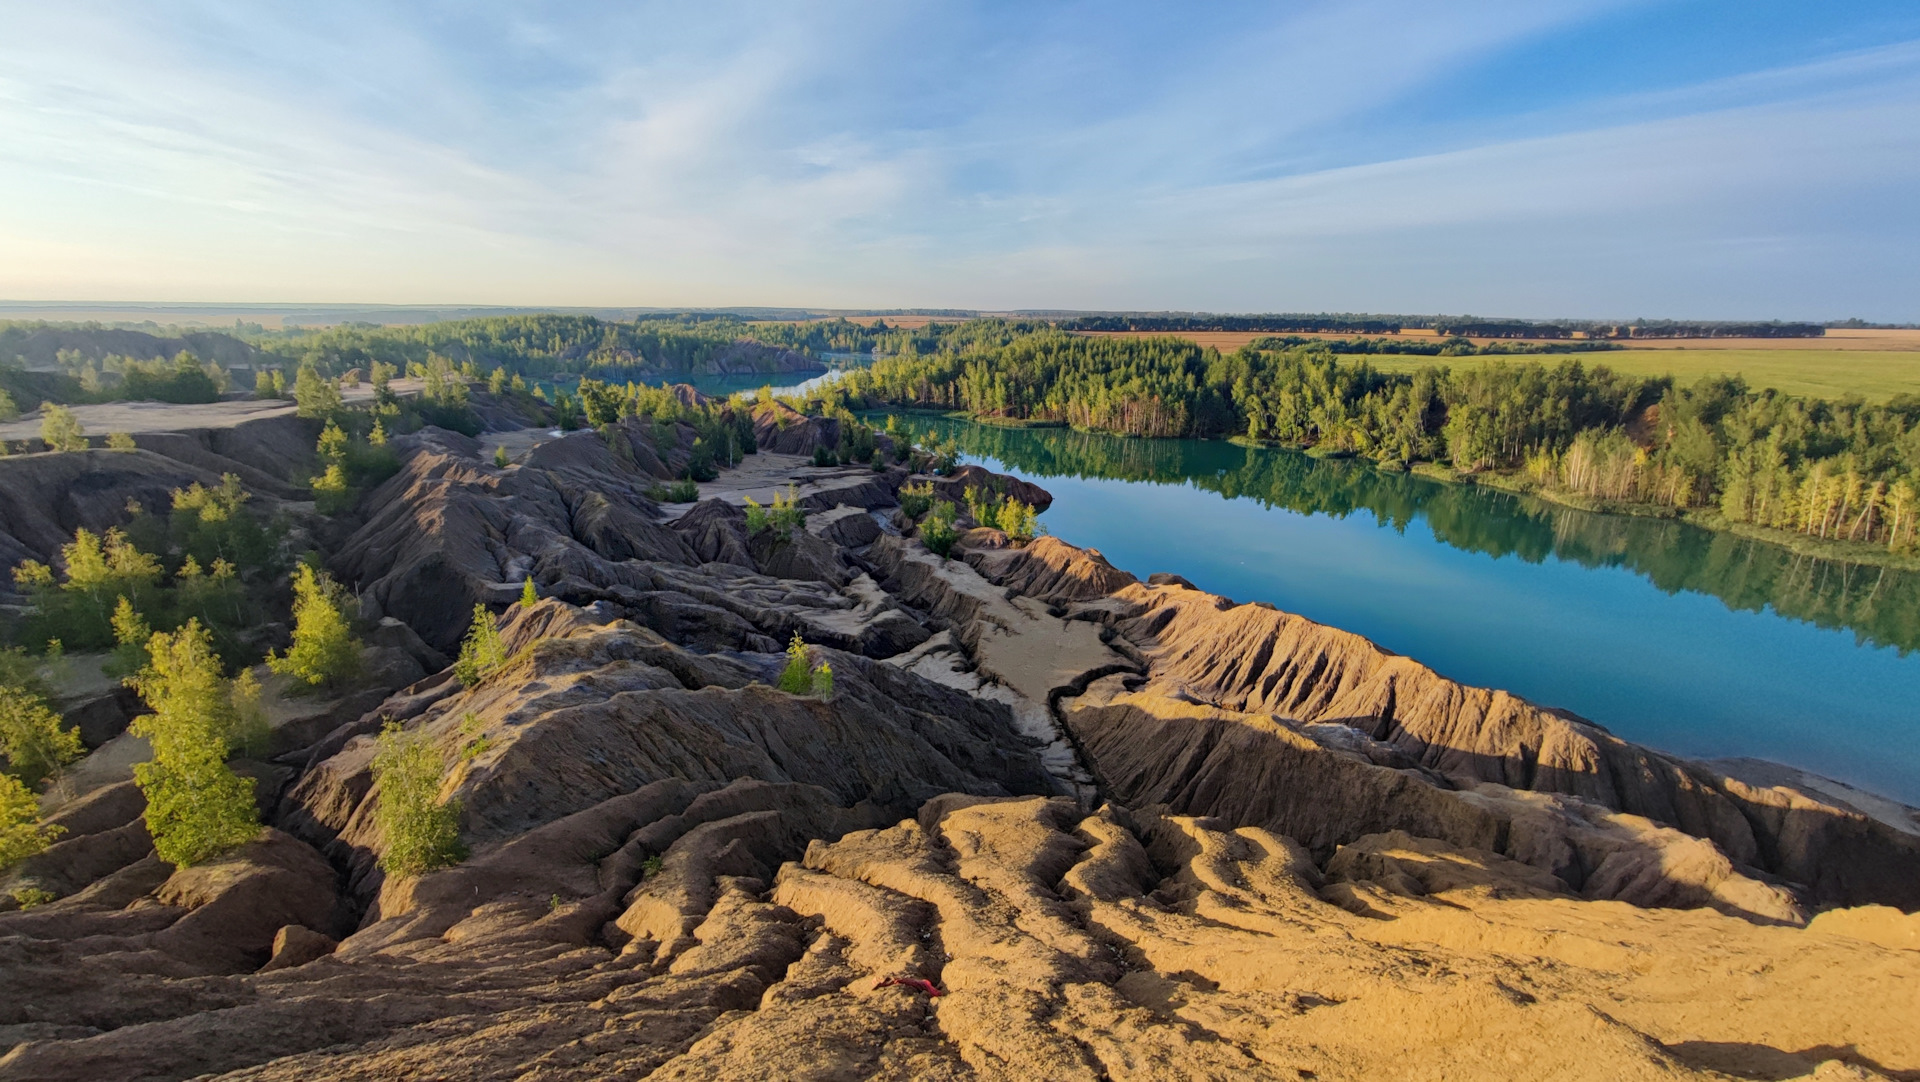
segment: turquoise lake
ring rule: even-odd
[[[1465,683],[1502,688],[1592,719],[1629,740],[1693,758],[1753,756],[1782,762],[1920,804],[1920,575],[1798,556],[1783,548],[1669,521],[1587,513],[1501,492],[1374,469],[1368,464],[1212,441],[1127,439],[1058,429],[1005,429],[927,414],[901,414],[912,433],[956,440],[968,460],[1040,483],[1055,499],[1042,521],[1061,539],[1100,550],[1113,564],[1137,575],[1169,570],[1239,602],[1259,601],[1352,631]]]

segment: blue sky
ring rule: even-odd
[[[1216,4],[968,3],[435,4],[39,3],[0,3],[0,298],[115,300],[1378,311],[1543,316],[1920,319],[1920,5],[1904,0],[1835,3],[1573,0]]]

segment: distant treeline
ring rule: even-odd
[[[94,324],[61,324],[37,322],[0,322],[0,363],[23,367],[47,368],[55,365],[62,354],[100,362],[111,355],[138,360],[172,359],[182,352],[190,352],[202,360],[228,366],[250,366],[260,352],[256,346],[226,333],[209,331],[186,332],[173,336]]]
[[[1579,335],[1596,339],[1757,337],[1770,338],[1821,337],[1826,331],[1821,324],[1777,321],[1743,322],[1650,320],[1626,323],[1568,320],[1527,321],[1438,316],[1385,316],[1342,314],[1287,314],[1231,316],[1196,314],[1192,315],[1096,315],[1060,320],[1057,325],[1067,331],[1127,332],[1177,334],[1201,332],[1296,334],[1390,334],[1408,330],[1431,330],[1441,335],[1469,337],[1566,339]]]
[[[1616,342],[1579,340],[1542,342],[1530,341],[1494,341],[1479,345],[1469,338],[1456,336],[1441,338],[1428,337],[1412,338],[1367,337],[1324,339],[1296,336],[1274,336],[1256,339],[1249,343],[1249,348],[1266,351],[1316,346],[1337,354],[1439,356],[1443,357],[1539,355],[1616,350],[1624,348]]]
[[[1508,471],[1547,492],[1621,504],[1716,510],[1733,521],[1907,549],[1915,548],[1920,498],[1920,396],[1902,396],[1884,405],[1805,399],[1751,389],[1739,378],[1711,377],[1686,388],[1568,359],[1553,365],[1502,362],[1392,374],[1340,358],[1320,342],[1274,351],[1247,348],[1227,355],[1177,338],[1088,337],[982,320],[952,332],[936,353],[882,358],[819,393],[832,408],[933,407],[1145,437],[1247,437],[1400,463],[1441,462],[1463,472]]]

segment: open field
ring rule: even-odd
[[[1840,330],[1819,338],[1769,339],[1646,339],[1633,341],[1629,348],[1571,355],[1588,364],[1603,364],[1618,371],[1652,376],[1671,375],[1685,384],[1708,374],[1740,373],[1756,388],[1772,387],[1790,394],[1833,398],[1855,392],[1871,400],[1884,400],[1901,393],[1920,394],[1920,330]],[[1380,354],[1366,357],[1377,368],[1390,371],[1410,371],[1436,363],[1455,367],[1498,360],[1557,362],[1563,355],[1440,358],[1428,356]],[[1195,332],[1177,336],[1228,352],[1270,334],[1241,332]],[[1415,330],[1396,335],[1300,335],[1327,339],[1365,337],[1432,338],[1433,331]],[[1152,337],[1141,332],[1081,332],[1094,336]],[[1478,345],[1496,340],[1474,339]]]
[[[1920,329],[1832,329],[1819,338],[1687,338],[1630,340],[1630,349],[1671,350],[1745,350],[1824,351],[1843,350],[1920,352]],[[1424,329],[1409,329],[1393,334],[1302,333],[1290,335],[1267,332],[1192,332],[1172,335],[1224,350],[1236,349],[1258,338],[1295,336],[1311,338],[1348,339],[1365,337],[1423,339],[1439,337],[1437,332]],[[1143,337],[1166,336],[1171,332],[1118,331],[1083,331],[1075,333],[1091,336]],[[1570,340],[1469,338],[1480,345],[1496,342],[1565,342]]]
[[[1589,365],[1603,365],[1621,372],[1651,376],[1671,375],[1685,385],[1705,375],[1739,373],[1755,388],[1774,388],[1789,394],[1830,398],[1856,393],[1876,402],[1904,393],[1920,395],[1920,352],[1900,351],[1743,349],[1629,349],[1572,355],[1543,355],[1516,357],[1465,357],[1445,358],[1399,355],[1376,355],[1365,358],[1376,367],[1388,371],[1410,371],[1437,363],[1456,367],[1499,361],[1537,360],[1550,365],[1571,356]]]

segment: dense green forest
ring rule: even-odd
[[[1787,617],[1854,631],[1862,640],[1906,650],[1920,649],[1920,573],[1800,555],[1778,546],[1669,519],[1600,514],[1478,486],[1448,484],[1405,472],[1376,469],[1359,460],[1320,460],[1304,454],[1212,441],[1132,439],[1069,429],[1034,431],[952,421],[938,416],[903,414],[899,421],[925,443],[950,442],[964,454],[989,458],[1036,480],[1061,476],[1182,484],[1300,513],[1342,517],[1363,512],[1397,532],[1423,518],[1438,540],[1463,550],[1540,562],[1552,556],[1588,567],[1621,566],[1643,576],[1663,591],[1709,593],[1738,610],[1761,611],[1769,607]]]
[[[933,354],[885,357],[821,393],[835,408],[929,407],[1146,437],[1241,437],[1362,456],[1389,464],[1444,463],[1463,473],[1503,475],[1508,482],[1599,505],[1711,511],[1735,522],[1910,551],[1920,539],[1920,396],[1901,396],[1883,405],[1798,398],[1750,388],[1737,378],[1711,377],[1689,386],[1623,374],[1575,359],[1385,373],[1312,342],[1225,354],[1176,338],[1087,337],[979,320],[981,326],[948,336]]]

